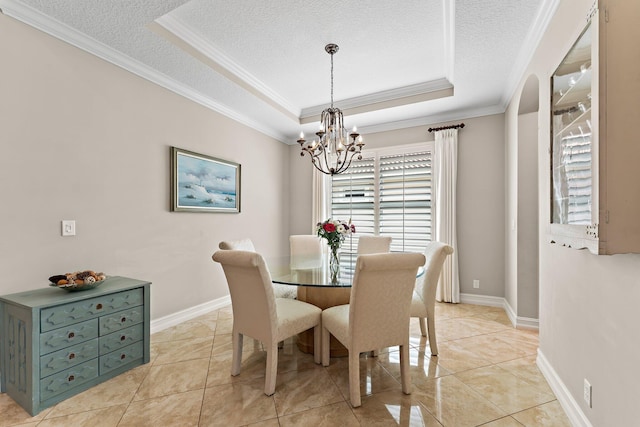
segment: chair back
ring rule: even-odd
[[[358,249],[357,251],[358,255],[367,254],[382,253],[386,253],[390,252],[390,247],[392,240],[392,238],[388,236],[376,236],[364,235],[359,237],[358,242]]]
[[[219,249],[224,250],[238,250],[254,252],[256,251],[254,246],[252,242],[248,237],[243,239],[227,241],[221,241],[219,244]]]
[[[222,265],[227,281],[232,302],[233,320],[233,326],[234,332],[244,334],[264,342],[270,342],[271,338],[276,331],[277,319],[276,304],[270,275],[263,258],[260,254],[248,251],[230,250],[220,250],[213,254],[212,259]]]
[[[410,311],[411,301],[417,270],[425,261],[424,255],[417,253],[387,253],[381,254],[360,255],[357,259],[350,299],[349,323],[351,344],[350,351],[367,351],[400,344],[409,340]]]
[[[445,243],[434,241],[428,244],[425,250],[424,254],[426,258],[426,262],[424,274],[416,280],[415,290],[426,304],[433,304],[435,300],[436,291],[438,283],[446,257],[455,251],[452,247]]]
[[[289,239],[290,243],[290,265],[292,269],[311,269],[321,267],[323,258],[322,245],[320,238],[315,235],[291,235]]]

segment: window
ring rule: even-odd
[[[330,203],[331,217],[348,220],[350,218],[356,226],[356,234],[341,248],[341,256],[356,254],[358,236],[365,234],[370,235],[380,235],[393,237],[391,251],[423,252],[431,237],[432,180],[431,163],[433,148],[432,144],[420,144],[390,149],[363,152],[363,160],[354,161],[347,172],[331,177],[331,199]]]

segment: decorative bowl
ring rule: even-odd
[[[49,286],[62,289],[71,292],[93,289],[99,286],[104,283],[106,279],[98,281],[88,284],[76,284],[58,285],[54,283],[50,283]]]
[[[92,270],[86,270],[84,271],[77,271],[73,273],[68,273],[61,275],[56,275],[49,277],[50,286],[60,288],[70,292],[88,290],[93,289],[102,284],[107,278],[104,273],[97,273]]]

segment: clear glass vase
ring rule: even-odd
[[[330,258],[329,262],[331,283],[337,283],[339,278],[340,268],[338,251],[341,246],[337,245],[335,246],[330,246]]]

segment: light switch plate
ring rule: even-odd
[[[76,227],[75,220],[62,220],[62,236],[75,236],[76,234]]]

